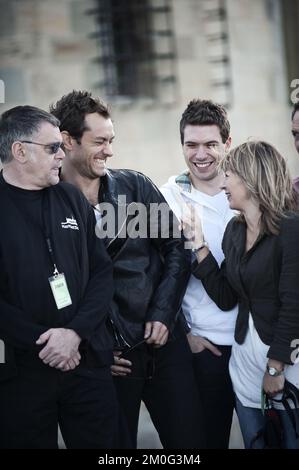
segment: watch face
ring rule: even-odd
[[[282,374],[284,372],[282,371],[277,370],[275,367],[267,367],[268,374],[272,376],[278,376]]]

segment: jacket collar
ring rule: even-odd
[[[233,225],[233,229],[230,234],[231,240],[236,249],[239,254],[240,258],[250,255],[252,252],[261,241],[267,235],[265,234],[259,235],[255,243],[254,244],[247,253],[245,253],[246,239],[246,224],[240,221],[234,221]]]
[[[231,240],[237,251],[240,257],[241,258],[245,250],[246,236],[246,227],[245,223],[237,221],[234,221],[233,225],[233,229],[231,235]]]
[[[120,196],[126,196],[125,191],[122,192],[119,183],[117,180],[117,170],[108,170],[105,176],[100,177],[100,184],[98,200],[100,205],[108,203],[112,205],[114,210],[111,214],[113,218],[109,220],[114,230],[114,237],[105,237],[104,242],[111,257],[114,258],[125,242],[127,237],[127,226],[129,222],[134,216],[127,213],[128,204],[126,200],[122,200]]]
[[[117,207],[118,203],[118,193],[114,172],[110,170],[107,170],[106,174],[100,178],[99,196],[98,197],[99,203],[104,202],[110,202]]]

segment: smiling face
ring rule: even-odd
[[[244,211],[248,204],[248,202],[252,199],[242,179],[236,174],[231,171],[226,171],[222,188],[224,190],[228,200],[230,208],[235,210]]]
[[[200,188],[200,183],[206,181],[210,181],[214,179],[218,176],[218,171],[217,167],[220,160],[223,156],[225,151],[230,145],[230,139],[225,143],[222,142],[220,131],[218,126],[213,124],[214,125],[187,125],[184,130],[184,135],[183,152],[185,160],[190,172],[191,181],[195,187]]]
[[[97,113],[94,113],[86,115],[85,120],[86,129],[83,134],[80,143],[74,142],[72,152],[69,153],[68,157],[70,162],[76,169],[81,176],[91,179],[95,179],[105,175],[107,170],[106,165],[107,159],[113,156],[112,144],[114,137],[114,130],[112,122],[110,118],[107,119]]]

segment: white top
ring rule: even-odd
[[[229,365],[230,375],[235,393],[243,406],[255,408],[261,408],[261,395],[263,378],[268,360],[267,354],[270,347],[262,342],[255,328],[251,314],[249,316],[249,324],[248,329],[244,343],[240,345],[234,341]],[[285,365],[285,378],[299,389],[299,363],[292,366]],[[283,408],[283,405],[275,404],[276,408]],[[280,394],[277,398],[281,398]]]
[[[175,177],[171,177],[168,182],[160,188],[163,195],[178,219],[180,220],[184,211],[184,203],[190,202],[197,211],[202,222],[204,237],[207,242],[212,253],[219,264],[223,261],[224,255],[221,247],[223,235],[227,224],[234,215],[233,211],[230,209],[224,192],[220,192],[214,196],[210,196],[197,190],[193,186],[191,192],[185,191],[175,182]],[[182,307],[184,314],[191,329],[192,334],[205,337],[214,343],[220,345],[231,345],[233,341],[233,337],[236,317],[237,313],[237,307],[230,311],[226,312],[221,311],[208,295],[203,286],[200,280],[191,275],[187,289],[183,300]]]

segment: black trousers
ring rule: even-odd
[[[139,415],[141,400],[145,403],[164,448],[171,449],[189,449],[204,448],[205,444],[202,425],[202,412],[192,364],[192,355],[186,337],[184,336],[166,344],[161,348],[157,348],[144,344],[138,350],[134,350],[125,357],[133,362],[132,373],[128,377],[114,377],[119,402],[126,421],[123,425],[121,447],[125,448],[129,446],[133,448],[137,447],[137,435]],[[128,445],[127,433],[129,434],[132,445]]]
[[[224,449],[228,447],[235,399],[229,374],[228,364],[231,352],[231,346],[222,346],[216,345],[218,349],[222,352],[222,356],[218,357],[206,349],[199,353],[193,354],[193,361],[196,378],[203,408],[205,426],[204,427],[206,438],[207,448],[212,449]]]
[[[19,368],[18,376],[0,383],[0,449],[54,449],[58,447],[57,439],[59,423],[63,438],[67,447],[72,449],[103,448],[114,448],[118,445],[116,441],[118,437],[118,407],[110,367],[106,367],[90,369],[80,366],[72,372],[61,372],[48,366],[38,367],[31,367],[27,364]]]

